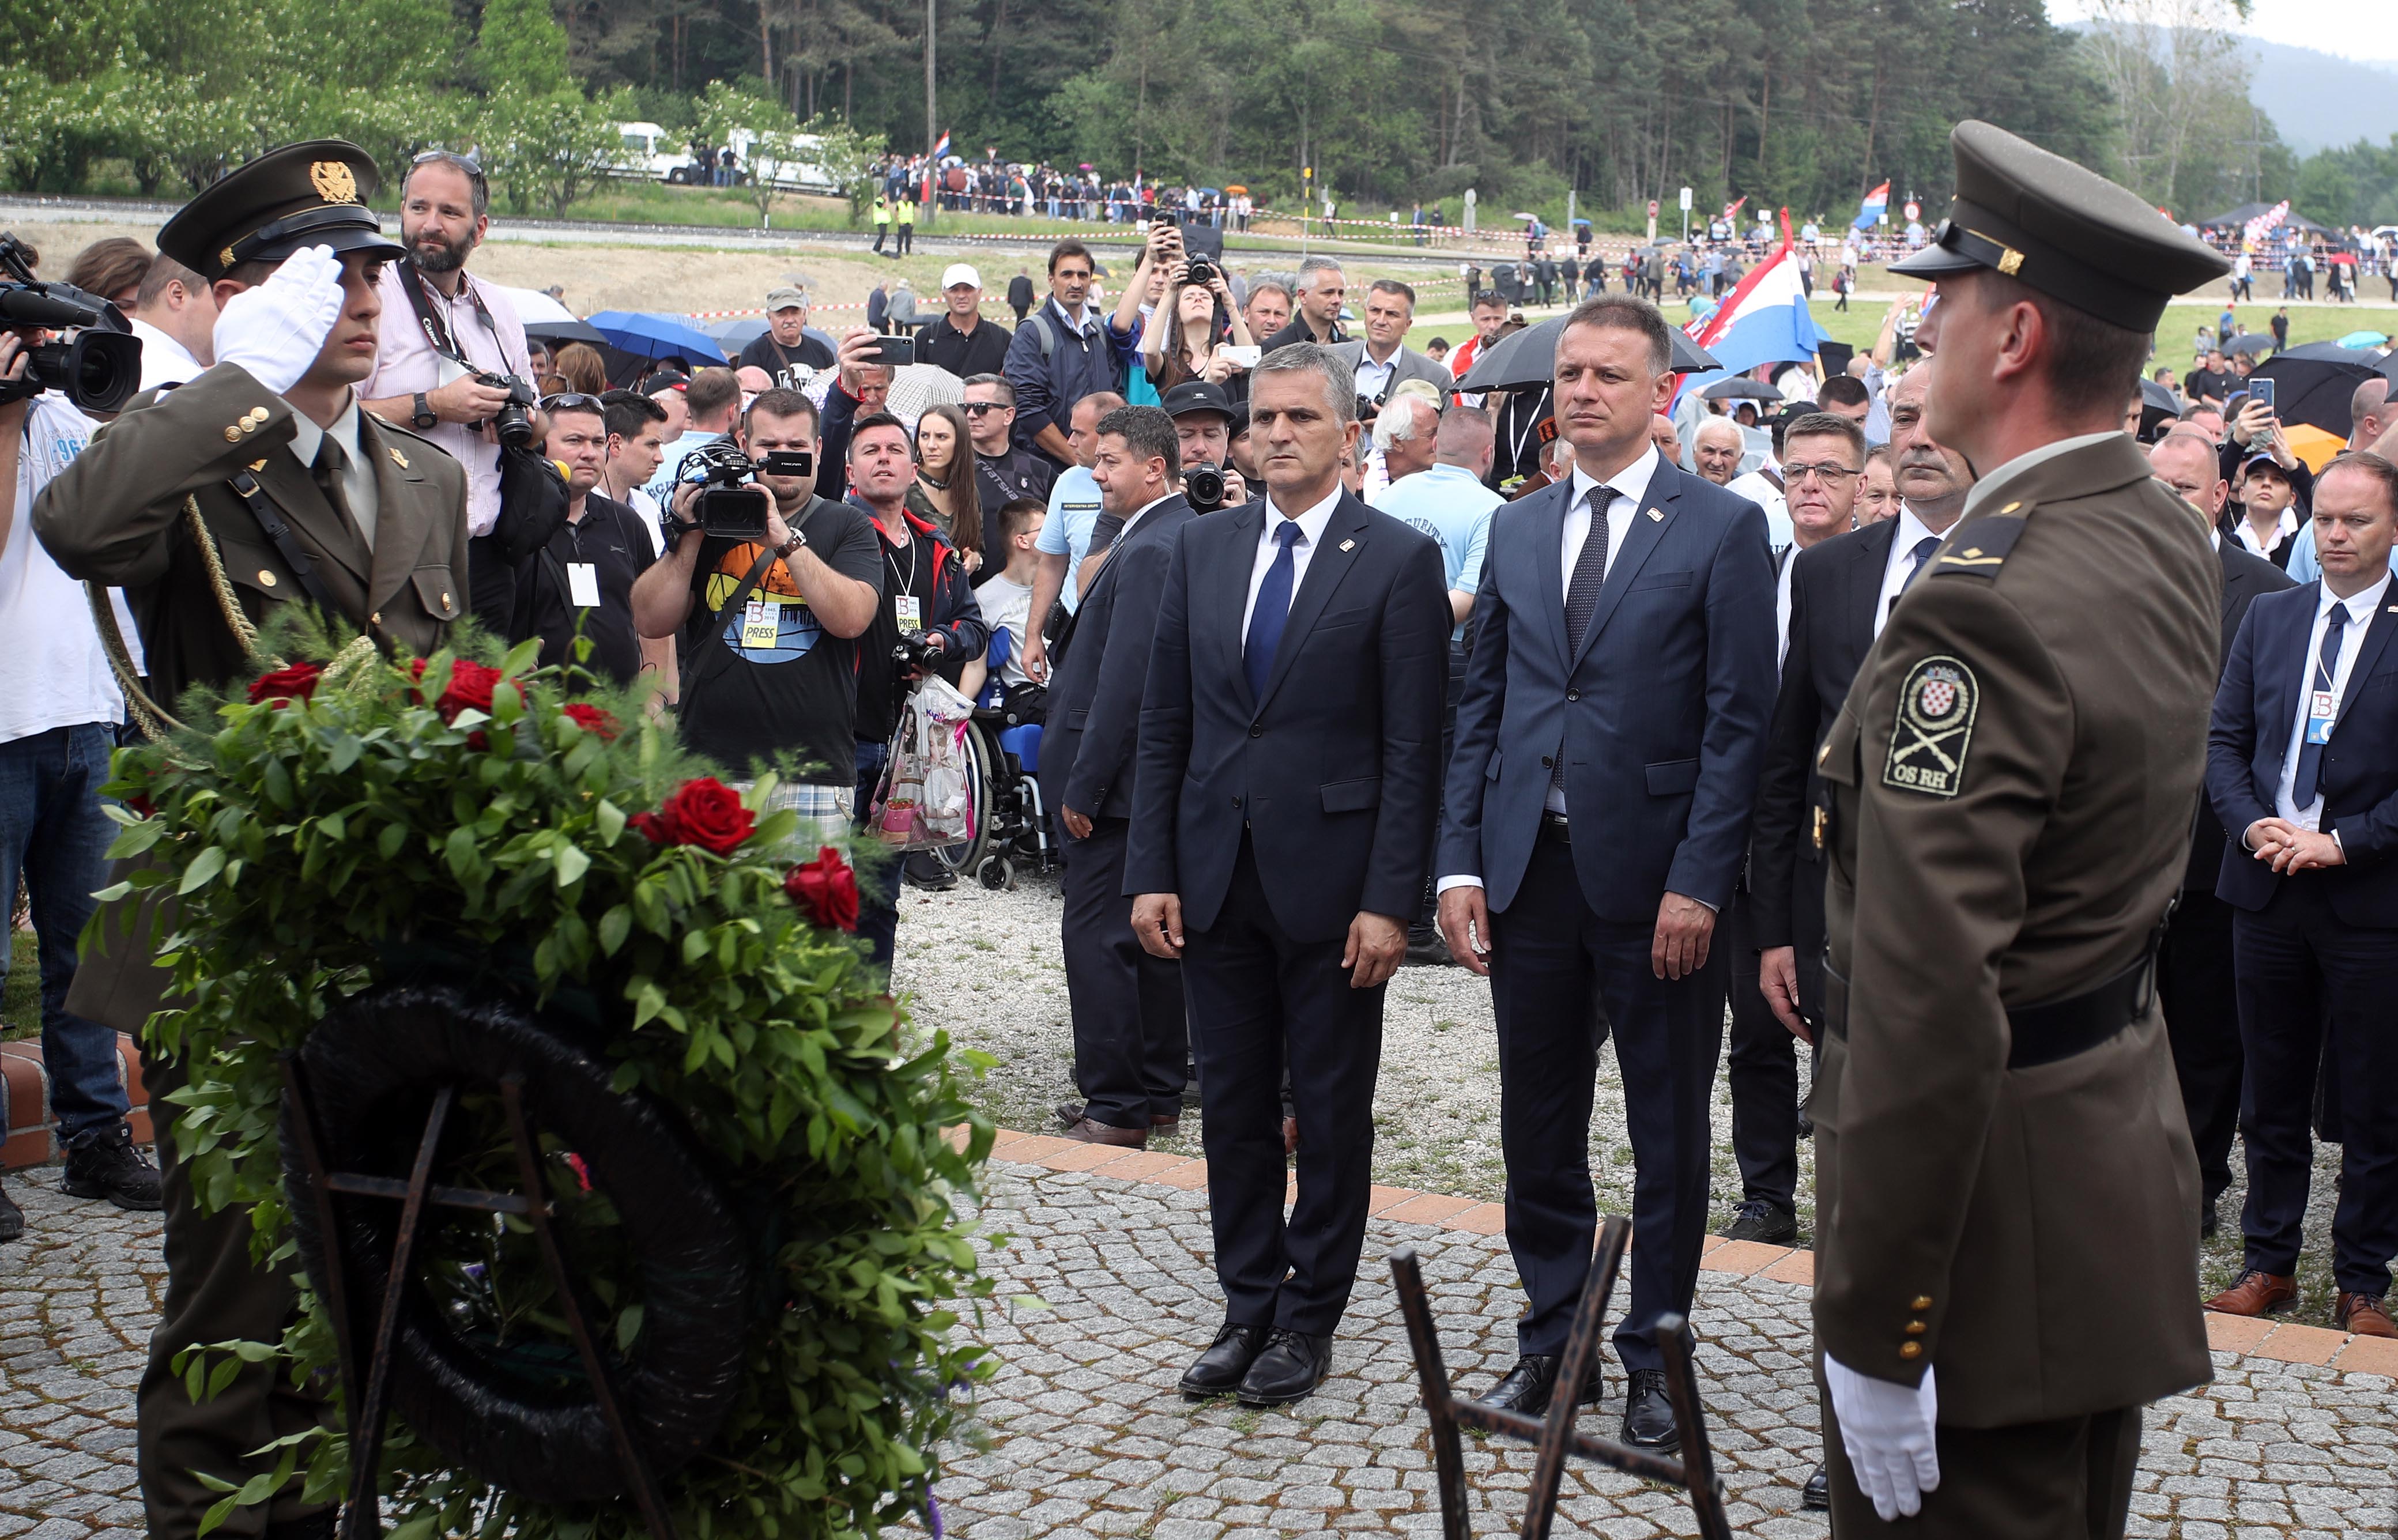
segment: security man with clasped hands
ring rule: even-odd
[[[214,330],[216,366],[179,388],[139,395],[43,493],[32,515],[38,537],[71,577],[124,588],[140,629],[155,703],[169,712],[187,685],[230,686],[267,669],[245,637],[289,603],[310,603],[332,624],[411,653],[433,652],[465,609],[467,523],[464,470],[440,449],[361,409],[356,390],[377,358],[378,270],[402,254],[366,205],[380,179],[366,152],[344,141],[317,141],[274,149],[229,173],[185,206],[158,234],[160,250],[209,280],[222,312]],[[230,1340],[276,1342],[295,1302],[290,1274],[253,1265],[248,1212],[202,1212],[162,1113],[156,1124],[166,1206],[167,1291],[138,1399],[140,1480],[152,1540],[191,1540],[222,1493],[273,1466],[253,1452],[329,1417],[324,1402],[270,1365],[249,1365],[212,1398],[195,1404],[170,1366],[184,1347]],[[102,911],[101,954],[87,950],[70,1009],[135,1034],[159,1004],[168,974],[151,964],[143,930],[116,909]],[[333,1509],[302,1507],[295,1482],[265,1507],[236,1507],[218,1533],[290,1540],[332,1533]],[[187,1079],[183,1065],[145,1058],[145,1079],[156,1107]]]
[[[2216,680],[2220,571],[2202,519],[2159,481],[2121,424],[2169,298],[2223,275],[2229,264],[2129,191],[1986,123],[1955,128],[1956,204],[1929,246],[1892,270],[1939,282],[1917,341],[1935,357],[1924,430],[1980,472],[1960,519],[1894,607],[1818,753],[1822,788],[1810,826],[1827,852],[1825,1025],[1812,1105],[1817,1153],[1816,1329],[1835,1533],[1845,1536],[2122,1536],[2139,1453],[2143,1405],[2209,1379],[2212,1364],[2195,1292],[2199,1175],[2154,984],[2156,944],[2186,865]]]

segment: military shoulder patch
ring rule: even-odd
[[[1962,529],[1934,562],[1934,573],[1945,575],[1972,575],[1994,578],[2023,532],[2026,522],[2024,517],[1993,516],[1978,520]]]
[[[1953,798],[1960,792],[1979,701],[1979,683],[1969,666],[1954,656],[1935,655],[1922,659],[1907,674],[1900,692],[1882,777],[1883,784],[1896,789]]]

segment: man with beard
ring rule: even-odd
[[[493,533],[501,513],[498,442],[492,422],[508,395],[483,376],[532,377],[524,328],[505,288],[469,278],[465,265],[488,231],[489,186],[476,159],[438,150],[417,155],[402,184],[400,217],[405,257],[382,267],[379,348],[375,370],[360,388],[366,411],[414,430],[449,452],[467,471],[471,608],[487,624],[505,630],[512,606],[514,573]]]

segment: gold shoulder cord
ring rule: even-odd
[[[110,664],[140,730],[153,742],[163,741],[168,732],[181,730],[183,726],[142,690],[103,585],[87,582],[87,594]],[[228,625],[246,656],[257,658],[257,629],[244,611],[226,577],[218,549],[194,496],[186,496],[185,519],[200,555],[213,594]]]

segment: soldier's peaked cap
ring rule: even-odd
[[[1890,267],[1892,274],[1933,278],[1976,269],[1991,269],[2117,326],[2142,332],[2155,329],[2170,299],[2228,274],[2230,261],[2176,225],[2135,193],[1988,123],[1967,119],[1951,131],[1957,192],[1951,210],[1922,250]]]
[[[326,246],[337,252],[370,251],[391,260],[404,255],[404,248],[383,234],[378,217],[367,203],[379,187],[380,176],[372,158],[357,145],[336,140],[320,140],[278,146],[235,168],[198,194],[162,227],[156,238],[159,250],[212,282],[245,261],[278,261],[309,246]]]

